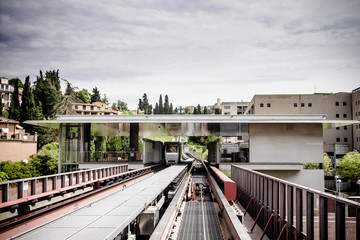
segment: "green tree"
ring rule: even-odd
[[[360,179],[360,153],[355,150],[353,151],[348,153],[339,160],[337,164],[337,168],[334,171],[340,175],[341,177],[349,179],[348,180],[348,182],[355,182]]]
[[[88,104],[91,103],[91,95],[88,91],[87,89],[83,88],[82,90],[76,93],[77,98],[81,100],[83,102]]]
[[[19,78],[14,78],[9,80],[9,85],[11,85],[15,87],[15,84],[17,84],[18,88],[24,88],[24,84],[22,82]]]
[[[106,94],[103,95],[105,96],[101,99],[101,103],[102,102],[106,104],[110,103],[109,102],[109,99],[108,99]]]
[[[21,116],[20,121],[23,122],[27,120],[32,120],[36,119],[36,112],[39,110],[37,110],[33,94],[31,89],[30,82],[30,78],[31,77],[27,76],[25,82],[24,88],[23,91],[21,109]]]
[[[215,114],[221,114],[221,108],[216,107],[215,109],[214,107],[214,110]]]
[[[208,110],[206,106],[204,108],[203,114],[208,114]]]
[[[333,169],[333,165],[331,159],[325,151],[323,154],[323,165],[324,175],[327,176],[333,176],[334,171]]]
[[[118,100],[117,103],[117,110],[122,111],[127,111],[129,110],[127,105],[128,104],[120,100]]]
[[[91,102],[91,103],[96,102],[101,102],[101,96],[99,91],[97,87],[96,87],[92,89]]]
[[[198,114],[201,114],[202,110],[201,112],[201,108],[200,104],[198,104],[197,109]]]
[[[156,101],[155,107],[153,112],[155,113],[153,114],[159,114],[159,106],[157,102]]]
[[[173,104],[171,102],[170,105],[169,114],[174,114]]]
[[[163,113],[165,114],[169,114],[170,110],[169,100],[168,95],[165,95],[164,108]]]
[[[37,154],[31,156],[32,160],[28,164],[31,165],[33,169],[36,169],[37,173],[42,176],[47,175],[56,174],[58,169],[59,146],[57,142],[53,142],[45,145],[41,148]]]
[[[17,82],[15,82],[14,89],[14,90],[11,96],[11,101],[9,111],[9,118],[15,120],[20,121],[21,109],[19,101],[19,90]],[[19,81],[18,79],[15,81]]]
[[[141,98],[139,98],[138,109],[140,111],[144,111],[144,106],[143,102]]]
[[[164,108],[163,103],[162,96],[160,93],[159,102],[158,114],[164,114]]]
[[[63,110],[62,104],[64,105],[62,94],[60,88],[59,71],[47,71],[44,77],[40,69],[40,76],[37,76],[37,79],[35,83],[33,92],[35,100],[37,105],[41,104],[43,116],[47,119],[52,119],[57,114]]]
[[[198,110],[195,106],[193,113],[194,114],[199,114],[198,111]]]

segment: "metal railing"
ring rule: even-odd
[[[245,209],[245,214],[249,213],[255,221],[270,239],[336,239],[340,240],[351,239],[360,239],[360,203],[345,199],[289,182],[238,166],[232,165],[231,172],[231,178],[236,182],[238,190],[237,200]]]
[[[41,194],[45,196],[57,192],[73,188],[92,183],[101,179],[115,176],[128,171],[128,167],[127,163],[122,165],[119,165],[86,170],[64,173],[44,176],[24,179],[15,180],[4,182],[0,182],[0,208],[4,206],[4,203],[10,204],[10,202],[24,202],[29,200],[33,196]]]
[[[142,154],[139,152],[133,152],[134,156],[133,158],[130,154],[132,153],[124,152],[108,151],[104,152],[100,151],[82,151],[84,152],[80,153],[84,155],[84,162],[124,162],[132,160],[140,161],[142,158]]]

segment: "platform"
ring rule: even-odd
[[[186,165],[174,165],[163,170],[144,180],[106,197],[87,206],[55,220],[49,223],[13,239],[50,239],[54,240],[61,239],[85,239],[89,240],[94,239],[113,239],[118,235],[165,189],[186,167]]]

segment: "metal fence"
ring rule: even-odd
[[[262,238],[265,234],[271,239],[335,239],[339,240],[352,239],[360,239],[360,204],[356,202],[322,192],[289,182],[248,169],[233,165],[231,169],[231,178],[236,182],[238,190],[237,200],[245,209],[245,213],[251,216],[264,232]]]
[[[100,151],[84,151],[80,154],[83,154],[85,162],[115,162],[136,161],[141,161],[143,155],[139,152],[130,152],[132,153],[126,152],[122,152],[108,151],[104,152]]]

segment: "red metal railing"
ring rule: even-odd
[[[270,239],[335,239],[339,240],[352,239],[360,239],[360,203],[345,199],[289,182],[248,169],[233,165],[231,171],[231,178],[236,182],[238,190],[237,201],[243,206],[247,206],[245,214],[249,213]]]
[[[80,171],[64,173],[39,177],[9,181],[5,182],[0,182],[0,208],[13,205],[14,204],[28,201],[37,198],[76,188],[109,178],[118,176],[128,171],[128,164],[122,164],[124,165],[119,165]]]

